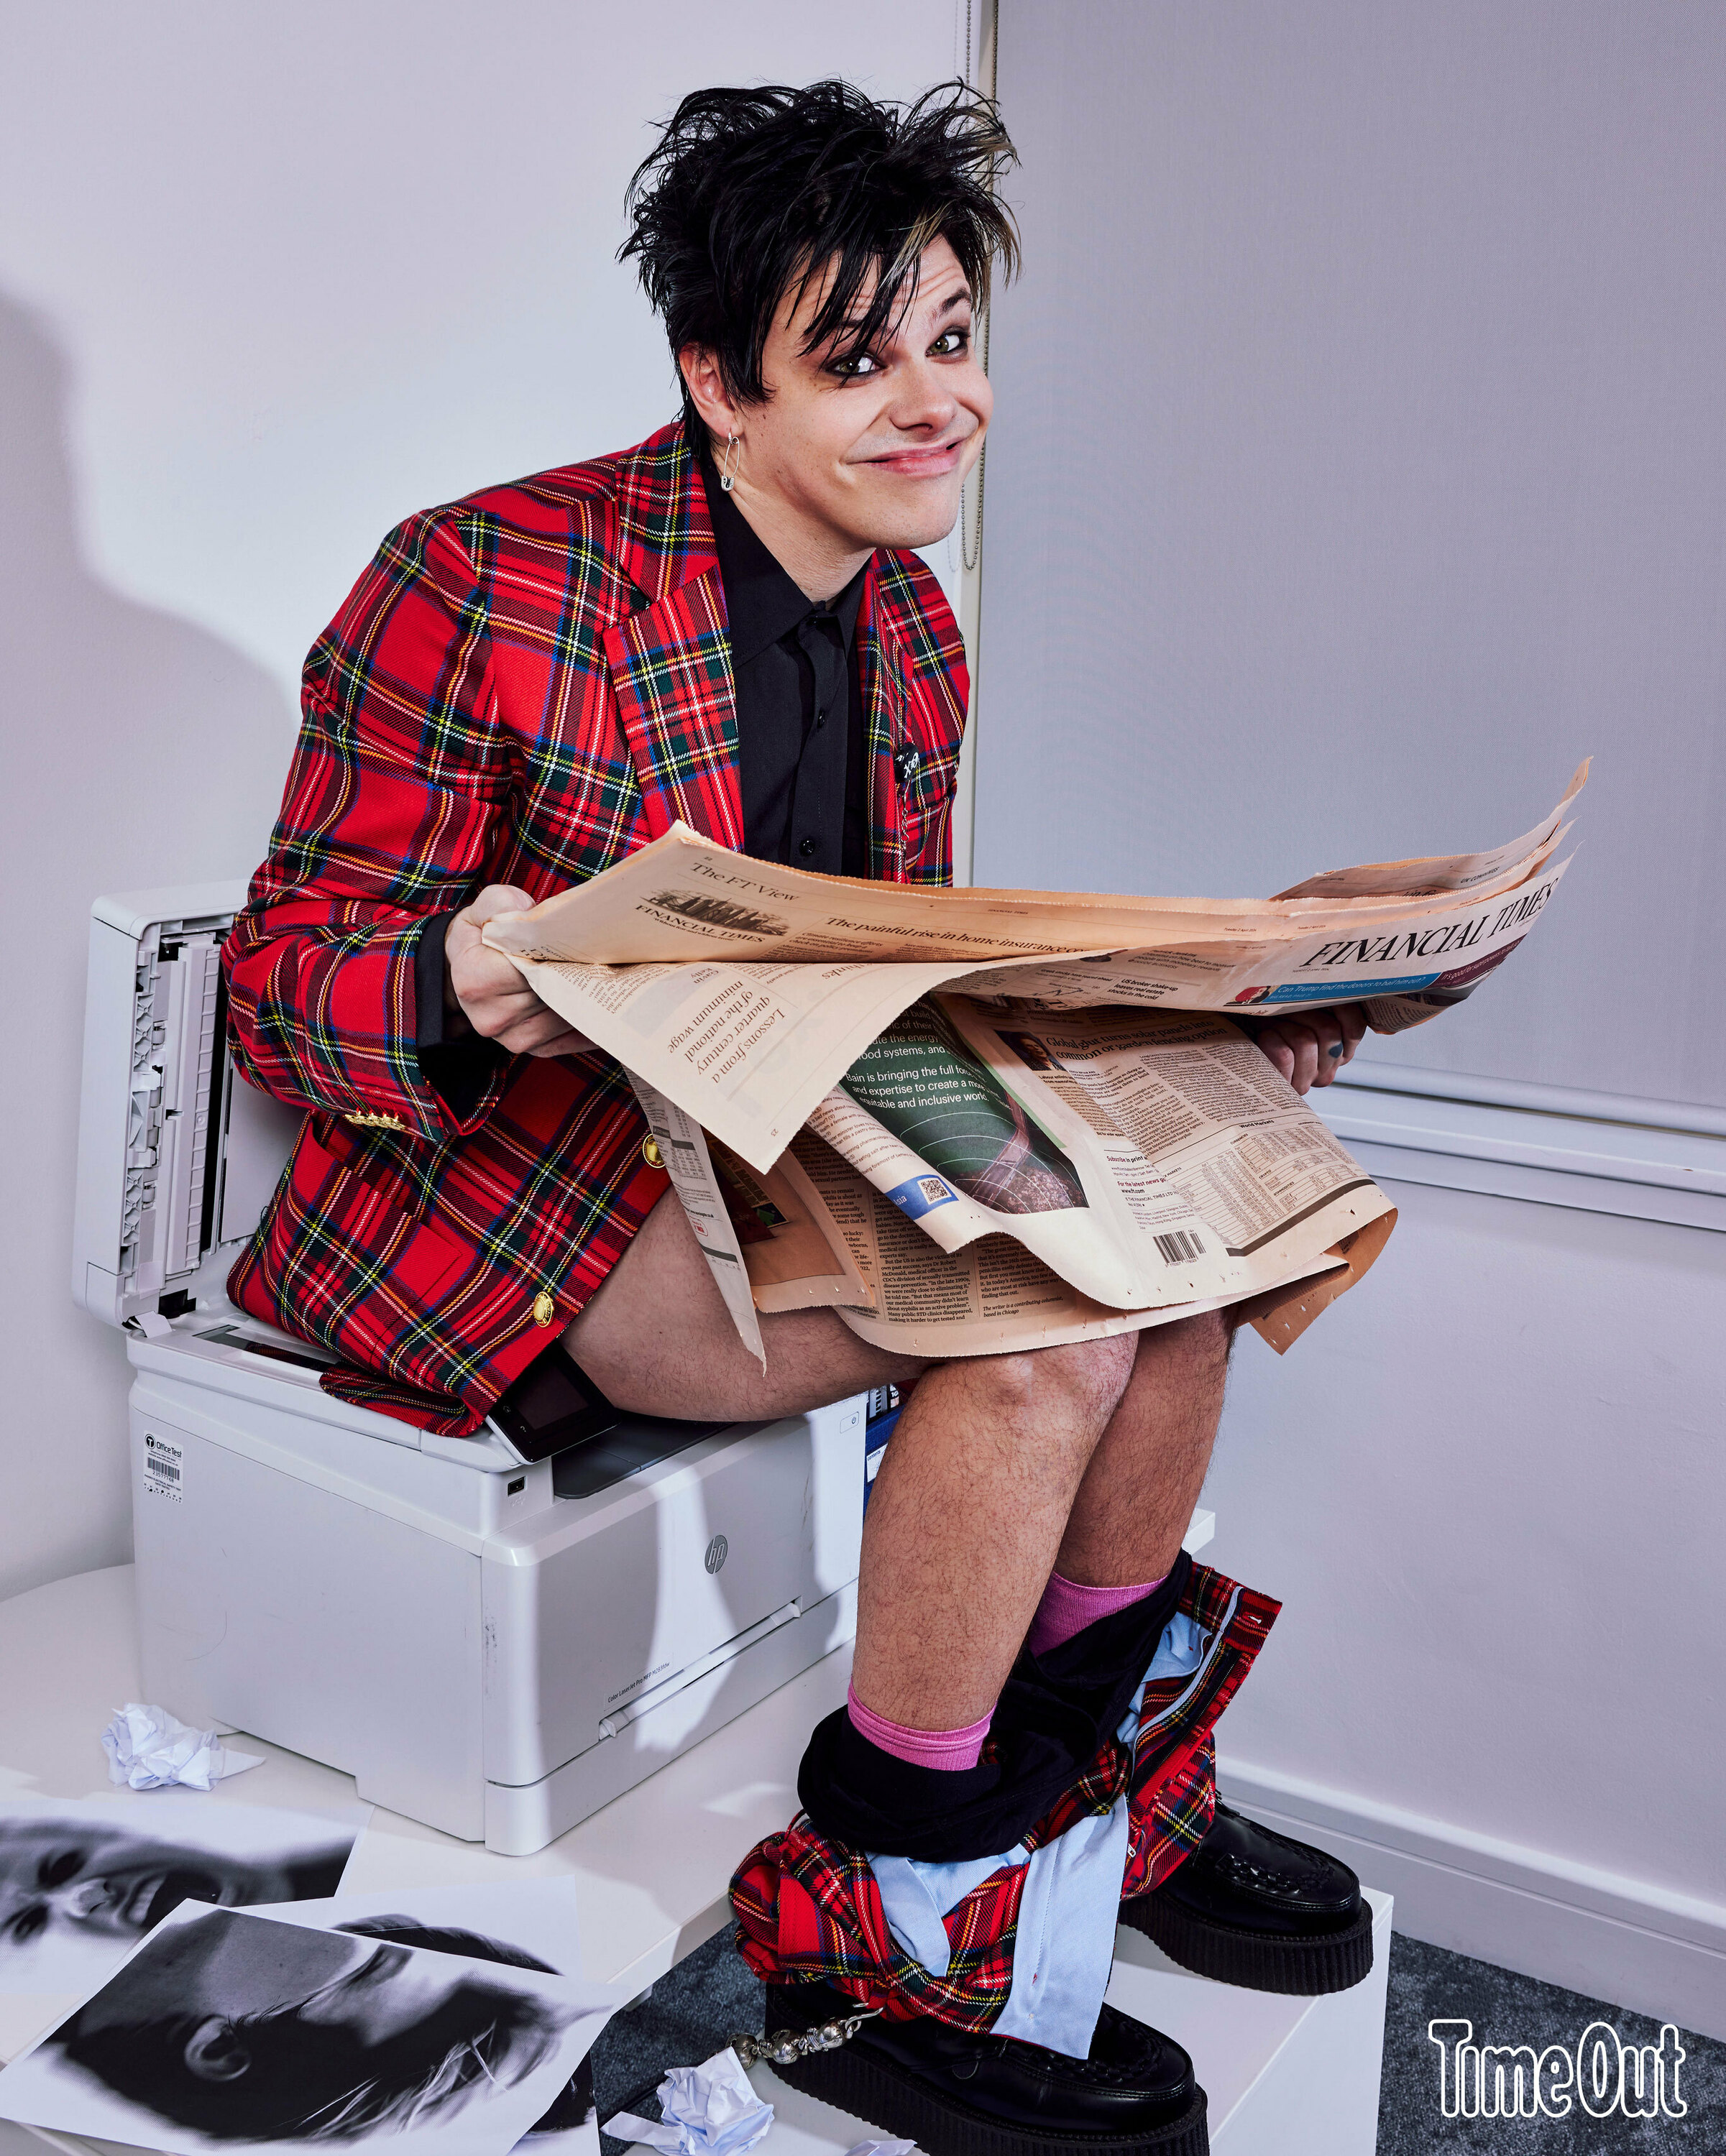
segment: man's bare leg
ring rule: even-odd
[[[1140,1332],[1132,1379],[1086,1469],[1066,1525],[1054,1568],[1078,1584],[1119,1587],[1164,1577],[1175,1561],[1205,1479],[1220,1418],[1232,1332],[1226,1313],[1217,1311]]]
[[[654,1209],[617,1265],[564,1335],[570,1353],[614,1404],[634,1413],[691,1419],[751,1419],[802,1413],[886,1383],[910,1384],[927,1365],[920,1359],[892,1354],[861,1341],[829,1309],[763,1316],[759,1325],[768,1358],[766,1373],[741,1342],[680,1202],[670,1191]]]
[[[855,1681],[859,1693],[879,1715],[924,1730],[962,1727],[992,1708],[1056,1561],[1086,1584],[1141,1581],[1172,1563],[1203,1476],[1219,1406],[1226,1344],[1199,1319],[1138,1335],[1002,1357],[965,1358],[931,1366],[867,1346],[829,1311],[786,1313],[762,1319],[766,1374],[742,1346],[679,1204],[659,1204],[613,1273],[568,1331],[570,1350],[613,1400],[639,1413],[745,1418],[803,1412],[873,1385],[921,1378],[903,1415],[872,1495],[864,1543]]]

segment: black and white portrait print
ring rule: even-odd
[[[347,1895],[259,1912],[429,1951],[575,1978],[582,1969],[575,1881],[568,1877],[541,1876],[436,1888]],[[552,2156],[547,2136],[574,2137],[558,2142],[561,2156],[598,2156],[598,2124],[589,2053],[529,2132],[537,2138],[536,2156]]]
[[[243,1911],[203,1909],[183,1904],[101,1988],[0,2076],[0,2117],[191,2156],[231,2145],[256,2150],[405,2138],[439,2156],[502,2156],[555,2107],[611,2009],[610,1994],[511,1964],[403,1945],[371,1933],[316,1929]]]
[[[334,1895],[365,1817],[360,1807],[346,1817],[211,1801],[208,1796],[162,1793],[128,1799],[75,1801],[7,1796],[0,1801],[0,1992],[77,1993],[90,1989],[162,1918],[186,1900],[230,1907]]]

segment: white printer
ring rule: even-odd
[[[225,882],[116,896],[93,906],[74,1242],[74,1295],[127,1334],[137,1589],[145,1695],[193,1724],[234,1727],[354,1774],[362,1797],[506,1854],[535,1851],[852,1636],[864,1489],[865,1398],[770,1424],[710,1425],[630,1418],[573,1445],[553,1401],[543,1426],[442,1438],[321,1391],[321,1351],[249,1318],[227,1300],[224,1278],[275,1184],[300,1118],[234,1077],[226,1049],[219,950],[244,890]]]

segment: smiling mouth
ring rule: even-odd
[[[205,1871],[178,1868],[168,1868],[146,1875],[121,1890],[118,1886],[110,1891],[112,1898],[97,1911],[140,1933],[148,1929],[184,1901],[197,1901],[220,1904],[222,1883]]]
[[[956,464],[968,437],[960,437],[943,444],[888,453],[868,460],[872,465],[916,474],[923,470],[944,472]]]
[[[129,1928],[141,1932],[149,1927],[152,1909],[167,1876],[165,1871],[148,1873],[135,1881],[122,1896],[118,1887],[110,1887],[110,1898],[100,1907],[98,1913],[110,1913]]]

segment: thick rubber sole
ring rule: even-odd
[[[1199,1917],[1153,1892],[1122,1902],[1119,1921],[1146,1935],[1181,1966],[1218,1981],[1273,1993],[1313,1997],[1347,1989],[1363,1981],[1372,1969],[1374,1958],[1372,1909],[1364,1901],[1355,1921],[1344,1930],[1301,1938],[1271,1935]]]
[[[853,2042],[835,2051],[814,2054],[790,2066],[773,2065],[774,2074],[794,2087],[898,2138],[914,2140],[927,2156],[1210,2156],[1205,2095],[1195,2084],[1191,2103],[1177,2118],[1151,2132],[1122,2135],[1049,2133],[1021,2127],[968,2106],[891,2061],[861,2052]]]

